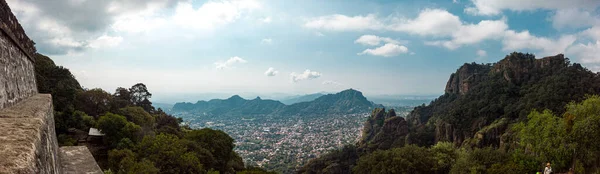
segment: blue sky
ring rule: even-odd
[[[392,94],[442,94],[449,75],[465,62],[489,63],[498,61],[512,51],[530,52],[542,57],[563,53],[574,62],[581,63],[593,72],[600,70],[600,20],[598,9],[600,2],[591,0],[496,0],[346,1],[336,0],[328,1],[306,0],[301,1],[257,0],[192,1],[184,0],[109,0],[105,1],[73,0],[50,2],[43,0],[7,0],[9,4],[28,34],[37,44],[38,51],[51,57],[58,64],[69,68],[84,87],[91,88],[99,87],[111,92],[117,87],[143,82],[155,93],[154,99],[166,98],[171,95],[189,95],[203,93],[303,94],[323,91],[332,92],[350,88],[358,89],[369,95]]]

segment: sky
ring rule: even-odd
[[[358,89],[367,95],[414,94],[420,95],[442,94],[449,76],[464,63],[494,63],[513,51],[534,53],[538,58],[564,53],[573,63],[580,63],[596,73],[600,70],[600,0],[420,0],[416,1],[318,0],[211,0],[207,1],[173,0],[68,0],[57,1],[36,0],[6,0],[30,38],[35,41],[38,52],[49,56],[59,65],[69,68],[84,88],[101,88],[112,93],[117,87],[128,87],[140,82],[145,83],[154,95],[153,99],[163,100],[175,96],[191,96],[208,93],[248,93],[260,95],[297,94],[340,91],[349,88]]]

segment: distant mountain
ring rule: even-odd
[[[347,114],[368,112],[376,107],[383,107],[380,105],[376,105],[365,98],[361,92],[353,89],[348,89],[335,94],[330,94],[321,96],[311,101],[303,102],[287,105],[275,100],[263,100],[259,97],[252,100],[247,100],[235,95],[227,99],[215,99],[207,101],[199,101],[196,103],[176,103],[171,112],[191,112],[217,116],[233,116],[256,115],[266,115],[289,116],[299,115],[303,116],[329,114]]]
[[[151,105],[157,109],[159,108],[166,112],[170,111],[174,105],[173,104],[163,103],[152,103],[153,104]]]
[[[283,115],[309,115],[332,114],[346,114],[355,113],[368,112],[375,107],[378,107],[374,103],[367,100],[360,91],[352,89],[348,89],[335,94],[329,94],[319,97],[312,101],[306,102],[302,102],[290,105],[279,111],[278,114]]]
[[[316,93],[314,94],[301,95],[293,96],[285,99],[279,100],[283,103],[287,105],[289,105],[302,102],[312,101],[320,97],[326,95],[322,93]]]

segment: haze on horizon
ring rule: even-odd
[[[153,93],[155,99],[216,93],[227,94],[269,95],[282,94],[290,95],[323,92],[336,92],[350,88],[358,89],[367,95],[404,94],[430,95],[442,93],[449,75],[465,62],[485,63],[498,61],[512,51],[530,52],[542,57],[563,53],[574,62],[580,63],[594,72],[600,71],[600,59],[594,56],[600,54],[600,1],[579,0],[567,1],[560,0],[532,1],[526,3],[522,0],[450,0],[409,2],[383,1],[334,1],[218,0],[200,1],[178,0],[121,1],[117,0],[98,1],[88,0],[49,1],[41,0],[6,0],[27,33],[35,42],[39,52],[50,56],[57,64],[69,68],[85,88],[101,88],[112,93],[116,87],[128,87],[139,82],[145,83]]]

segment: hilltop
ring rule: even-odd
[[[287,105],[289,105],[302,102],[312,101],[326,94],[322,93],[313,93],[315,94],[300,95],[292,96],[279,100],[283,103]]]

